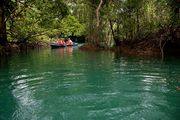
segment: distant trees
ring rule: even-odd
[[[70,35],[75,34],[85,34],[88,41],[90,43],[105,47],[109,47],[116,43],[119,39],[120,41],[129,40],[135,40],[148,35],[168,26],[174,27],[180,25],[179,12],[179,8],[180,4],[179,0],[171,0],[173,1],[165,0],[1,0],[0,9],[0,44],[3,45],[7,42],[7,37],[9,41],[25,41],[33,39],[43,34],[47,35],[52,35],[58,33],[62,33]]]
[[[76,0],[76,2],[74,2],[76,10],[81,11],[87,11],[85,12],[75,13],[76,16],[79,16],[80,21],[86,20],[85,24],[88,32],[88,40],[94,44],[100,44],[104,46],[110,46],[114,43],[116,43],[114,41],[118,39],[121,40],[133,40],[138,39],[143,36],[147,36],[149,33],[153,33],[165,27],[170,26],[171,22],[178,24],[180,19],[178,19],[179,13],[177,13],[179,10],[179,0],[175,0],[171,1],[167,0],[97,0]],[[96,31],[97,22],[100,29],[100,31]],[[76,5],[77,6],[83,6],[85,7],[80,7],[76,8]],[[95,39],[97,40],[95,43]]]

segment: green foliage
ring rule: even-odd
[[[177,16],[179,16],[179,14],[174,14],[175,9],[178,8],[179,3],[175,2],[176,0],[175,1],[163,0],[109,0],[103,0],[103,4],[100,10],[100,30],[98,34],[99,35],[101,39],[98,41],[100,42],[104,41],[105,43],[108,41],[114,42],[113,41],[112,37],[117,38],[123,40],[127,39],[131,39],[133,40],[144,36],[150,33],[156,32],[164,27],[169,26],[172,22],[177,25],[179,24],[179,20]],[[92,0],[74,0],[73,3],[72,12],[78,19],[84,23],[86,31],[88,31],[89,36],[93,37],[91,33],[96,32],[95,24],[96,26],[96,9],[99,4],[100,1]],[[72,0],[68,0],[68,2],[72,2]]]
[[[62,20],[61,24],[61,28],[60,28],[63,34],[64,33],[66,35],[79,35],[84,32],[85,28],[84,25],[79,22],[77,18],[71,15],[68,16]]]
[[[69,10],[68,9],[65,3],[61,0],[55,0],[51,1],[47,0],[28,0],[21,3],[17,2],[17,7],[15,8],[14,9],[10,16],[10,18],[7,22],[8,33],[9,32],[10,33],[9,40],[17,41],[21,41],[25,42],[30,40],[34,40],[40,36],[45,35],[47,36],[51,34],[55,34],[60,31],[59,30],[61,19],[65,17],[68,13]]]
[[[37,9],[39,12],[39,25],[41,25],[41,27],[48,28],[54,27],[58,20],[60,20],[65,17],[65,16],[69,14],[69,11],[65,3],[64,4],[62,0],[52,0],[54,1],[47,0],[41,1],[43,0],[38,1],[38,0],[36,2]]]
[[[110,5],[110,7],[108,6],[111,10],[110,11],[111,15],[109,15],[111,20],[115,21],[113,23],[116,27],[113,28],[116,33],[116,36],[119,36],[119,38],[124,39],[135,39],[143,35],[158,31],[160,29],[164,26],[167,26],[170,22],[170,7],[167,3],[166,1],[162,0],[128,0],[124,1],[113,1]],[[109,19],[107,18],[106,18],[104,19]],[[113,9],[112,7],[113,5]]]
[[[28,11],[22,13],[21,12],[22,16],[14,19],[13,25],[9,26],[10,28],[11,26],[11,35],[12,39],[19,41],[25,41],[29,40],[35,35],[43,32],[43,30],[40,26],[39,28],[38,22],[36,18],[36,13],[34,11],[30,11],[26,10]]]
[[[22,1],[12,0],[3,0],[5,4],[7,23],[7,27],[8,35],[11,35],[11,40],[25,40],[23,41],[31,40],[35,38],[40,35],[52,36],[57,35],[63,33],[66,35],[80,35],[85,34],[92,35],[92,33],[97,31],[96,28],[96,9],[99,4],[99,0],[26,0]],[[147,34],[155,32],[164,27],[172,25],[175,26],[179,25],[180,21],[179,17],[179,13],[176,13],[180,3],[177,3],[177,1],[161,0],[103,0],[102,6],[100,10],[100,29],[97,34],[100,38],[99,42],[104,42],[109,44],[113,43],[113,38],[117,37],[122,40],[129,39],[135,39]]]

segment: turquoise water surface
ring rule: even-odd
[[[90,52],[86,51],[81,51],[77,48],[67,47],[68,48],[35,50],[27,53],[23,53],[0,59],[0,120],[180,120],[180,91],[175,90],[180,86],[180,62],[179,58],[167,58],[163,62],[158,59],[148,58],[125,57],[118,55],[113,52],[103,51]]]

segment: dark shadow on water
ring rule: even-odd
[[[12,120],[13,118],[13,116],[16,110],[17,104],[16,99],[14,97],[13,93],[12,78],[8,75],[11,74],[10,71],[10,57],[5,57],[0,59],[0,74],[1,72],[0,77],[0,120]]]

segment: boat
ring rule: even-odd
[[[67,45],[63,44],[57,44],[53,43],[55,44],[50,44],[51,48],[53,49],[54,48],[65,47]]]
[[[51,48],[54,49],[52,48],[57,48],[69,46],[77,46],[79,44],[77,42],[73,42],[73,44],[59,44],[53,43],[55,44],[50,44]]]

